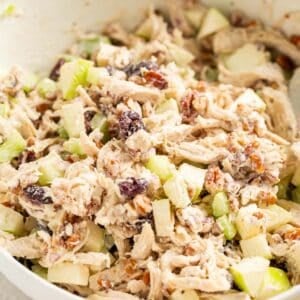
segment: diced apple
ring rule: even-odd
[[[263,209],[263,211],[266,217],[266,228],[268,232],[274,230],[282,225],[286,224],[292,221],[292,216],[290,212],[279,206],[274,204],[267,207],[268,208]]]
[[[157,236],[165,237],[169,237],[173,231],[174,223],[172,215],[170,201],[167,199],[163,199],[161,200],[157,200],[153,202],[152,203],[155,226]]]
[[[101,84],[103,78],[104,78],[110,75],[109,74],[106,68],[102,67],[91,67],[88,71],[87,78],[87,82],[91,84],[97,85]]]
[[[216,221],[219,226],[223,232],[224,236],[225,236],[226,240],[232,240],[236,234],[237,233],[236,229],[234,225],[228,218],[226,215],[222,215],[224,216],[218,218]]]
[[[206,11],[206,9],[201,7],[197,8],[194,8],[188,9],[184,11],[184,14],[187,20],[195,29],[199,29]]]
[[[180,174],[175,174],[174,176],[166,181],[163,187],[165,193],[172,203],[176,208],[183,208],[187,206],[191,203],[191,201],[188,194],[187,186],[183,178]]]
[[[67,132],[70,138],[71,137],[79,138],[81,132],[85,132],[84,110],[83,106],[81,102],[72,102],[74,103],[67,104],[62,107],[62,111],[61,111],[63,126]]]
[[[68,262],[62,262],[64,263],[60,263],[53,266],[48,269],[48,275],[47,277],[50,282],[56,283],[67,284],[71,284],[83,286],[87,286],[88,285],[89,275],[89,270],[87,266],[79,264],[76,264]]]
[[[240,208],[240,209],[237,216],[235,221],[236,223],[236,227],[242,239],[248,239],[259,234],[264,232],[265,230],[265,226],[266,220],[263,213],[261,209],[257,208],[256,204],[252,204],[245,207]]]
[[[167,47],[172,60],[174,60],[175,63],[180,66],[185,66],[187,65],[195,59],[193,58],[195,58],[193,54],[184,48],[172,43],[167,43]]]
[[[268,61],[265,52],[262,51],[258,49],[256,45],[252,44],[245,44],[245,45],[235,51],[224,59],[225,66],[232,72],[238,72],[236,73],[251,71],[257,67],[263,65]]]
[[[216,217],[220,217],[229,213],[229,203],[228,198],[225,192],[218,192],[214,195],[212,203],[213,216]]]
[[[268,299],[281,293],[287,290],[291,287],[289,280],[285,272],[279,268],[269,267],[265,275],[264,281],[261,290],[257,296],[257,299],[263,300]]]
[[[168,112],[172,112],[176,114],[180,113],[179,112],[179,110],[177,102],[175,99],[170,99],[161,103],[156,109],[156,113],[160,114],[163,113]]]
[[[150,170],[150,171],[158,176],[162,182],[163,182],[171,178],[176,169],[175,165],[171,163],[168,157],[164,155],[155,155],[151,157],[150,158],[146,164],[146,168]]]
[[[24,92],[28,93],[33,90],[37,83],[38,79],[38,77],[33,73],[25,71],[25,72],[22,73],[21,78],[21,84],[22,82]]]
[[[57,89],[57,85],[56,82],[48,78],[45,78],[38,83],[36,88],[39,94],[43,97],[48,97],[53,96]]]
[[[0,229],[7,232],[11,233],[15,235],[19,235],[22,234],[25,228],[24,225],[24,219],[22,215],[11,208],[5,206],[1,204],[0,205]]]
[[[225,16],[218,10],[214,8],[210,8],[205,15],[197,38],[200,39],[204,37],[214,33],[228,26],[229,26],[229,22]]]
[[[60,71],[59,86],[62,91],[63,96],[66,100],[70,100],[74,98],[77,94],[76,90],[79,85],[85,86],[87,82],[87,76],[89,68],[94,64],[90,61],[82,59],[77,59],[66,63],[61,67]]]
[[[260,292],[263,285],[265,276],[269,266],[269,260],[261,257],[251,257],[242,259],[239,263],[233,266],[230,270],[234,280],[235,284],[243,291],[249,293],[252,297],[256,297]]]
[[[87,252],[99,252],[103,249],[105,241],[105,233],[104,229],[100,228],[99,226],[94,223],[90,221],[87,222],[88,233],[88,237],[83,249]]]
[[[177,290],[171,294],[170,299],[171,300],[199,300],[199,297],[196,291],[194,290]]]
[[[270,248],[267,241],[266,234],[260,234],[258,235],[253,237],[249,239],[243,240],[240,241],[240,245],[244,256],[247,257],[259,256],[263,257],[267,259],[271,259],[272,257],[271,249]]]
[[[188,187],[189,193],[191,195],[192,201],[193,201],[197,200],[203,188],[205,178],[207,171],[207,170],[199,168],[187,163],[184,163],[180,165],[179,170],[178,170],[180,175],[182,176]]]

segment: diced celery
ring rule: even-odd
[[[37,88],[38,93],[43,97],[51,96],[52,95],[56,92],[57,88],[57,86],[56,82],[48,78],[44,78],[38,83],[36,88]]]
[[[91,122],[91,126],[93,130],[97,129],[98,128],[103,134],[102,142],[103,141],[105,142],[109,140],[109,125],[107,119],[103,114],[98,113],[92,118]]]
[[[245,45],[238,49],[236,51],[224,58],[224,62],[226,67],[232,72],[242,72],[251,71],[257,67],[264,64],[268,61],[266,55],[263,51],[258,49],[256,45],[252,44],[245,44]]]
[[[6,101],[5,103],[1,103],[0,106],[0,116],[4,118],[7,118],[9,114],[9,105]]]
[[[196,29],[199,29],[205,13],[205,10],[206,9],[198,7],[200,8],[194,8],[188,9],[184,11],[184,14],[189,23]]]
[[[192,53],[185,49],[184,48],[172,43],[168,43],[167,46],[171,57],[175,62],[176,64],[180,66],[184,66],[188,64],[194,60],[194,56]]]
[[[161,114],[161,113],[170,112],[174,112],[174,114],[178,114],[179,112],[179,110],[177,102],[175,99],[169,99],[160,104],[156,109],[156,113]]]
[[[189,194],[191,195],[191,198],[193,202],[197,200],[202,190],[207,170],[199,168],[187,163],[182,163],[184,164],[181,164],[178,171],[181,176],[182,176],[188,187]]]
[[[54,152],[52,152],[45,157],[39,160],[39,172],[41,173],[39,177],[39,181],[38,181],[40,185],[47,185],[51,184],[54,179],[57,178],[61,177],[65,174],[64,173],[60,166],[61,164],[61,158]]]
[[[300,166],[298,167],[297,167],[291,181],[293,185],[297,186],[300,185]]]
[[[102,67],[93,67],[89,68],[87,76],[87,83],[97,85],[101,83],[102,79],[108,76],[109,76],[109,74],[106,68]]]
[[[174,176],[166,181],[163,186],[164,191],[166,195],[172,203],[176,208],[183,208],[187,206],[191,203],[191,201],[188,194],[187,186],[183,178],[180,174],[175,174]]]
[[[99,252],[103,249],[105,240],[105,233],[104,229],[100,228],[99,226],[94,223],[90,221],[87,222],[88,233],[88,237],[83,249],[84,251],[89,252]]]
[[[28,93],[33,90],[36,85],[38,81],[38,77],[33,73],[29,72],[24,72],[22,77],[22,81],[23,87],[24,92]]]
[[[214,8],[210,8],[205,15],[201,26],[197,37],[199,39],[214,33],[228,26],[229,26],[229,22],[225,16],[218,10]]]
[[[292,200],[295,202],[300,203],[300,185],[293,190],[292,191]]]
[[[23,233],[25,228],[24,223],[24,219],[22,215],[11,208],[5,206],[1,204],[0,205],[0,229],[7,232],[11,233],[15,235],[20,235]]]
[[[10,4],[7,5],[3,10],[2,12],[1,10],[0,16],[5,17],[13,16],[16,12],[16,8],[15,4],[10,3]]]
[[[26,142],[20,134],[15,130],[14,130],[0,146],[0,163],[9,162],[14,158],[19,156],[26,147]]]
[[[230,270],[233,277],[235,283],[241,290],[246,292],[250,294],[250,296],[255,297],[259,294],[263,285],[265,276],[267,272],[269,265],[269,260],[261,257],[251,257],[242,259],[239,263],[233,266]]]
[[[282,270],[278,268],[273,267],[269,267],[265,275],[262,287],[259,293],[256,298],[257,299],[263,300],[268,299],[277,295],[287,290],[291,287],[291,285],[288,278],[286,273]]]
[[[70,139],[64,142],[63,146],[64,150],[70,153],[80,156],[84,156],[85,154],[84,150],[83,149],[79,138],[70,138]]]
[[[265,231],[265,223],[266,221],[263,215],[262,210],[257,208],[258,207],[254,204],[245,207],[241,207],[236,218],[235,222],[237,230],[239,233],[242,239],[247,239],[257,235]],[[262,215],[262,217],[257,217],[257,215]]]
[[[160,179],[163,182],[169,179],[174,173],[176,169],[175,165],[171,163],[168,157],[164,155],[154,155],[149,159],[145,166],[148,169],[153,173],[157,175]]]
[[[284,178],[277,184],[278,190],[277,195],[278,199],[288,199],[289,184],[290,184],[291,177],[289,176],[288,176]]]
[[[215,194],[212,202],[213,216],[216,217],[220,217],[229,213],[229,203],[228,198],[225,192],[219,192]]]
[[[98,36],[89,38],[82,39],[79,44],[81,54],[90,56],[91,55],[98,49],[100,44],[102,43],[111,44],[111,43],[110,39],[106,36],[100,35],[102,36]]]
[[[265,258],[267,259],[271,259],[272,257],[271,249],[270,248],[267,241],[266,234],[260,234],[258,235],[246,240],[242,240],[241,239],[240,244],[244,257],[260,256]]]
[[[47,274],[48,270],[47,269],[42,267],[39,265],[33,265],[31,269],[32,269],[32,273],[33,272],[44,279],[48,280],[47,279]]]
[[[230,221],[226,215],[222,215],[224,216],[218,218],[217,221],[216,221],[219,226],[223,232],[224,236],[225,236],[226,240],[232,240],[235,236],[237,232],[235,227],[231,221]]]
[[[67,104],[62,107],[62,120],[63,126],[67,132],[69,136],[69,137],[73,137],[78,138],[80,137],[81,132],[85,132],[85,131],[84,108],[81,102],[72,102],[74,103]]]
[[[66,284],[72,284],[82,286],[86,286],[88,285],[89,273],[89,269],[87,266],[80,264],[76,264],[68,262],[62,262],[64,263],[60,263],[53,266],[48,269],[48,275],[47,277],[50,282]]]
[[[64,139],[68,139],[69,137],[67,132],[62,126],[60,127],[59,127],[57,131],[58,131],[58,134],[60,138]]]
[[[94,64],[90,61],[82,59],[77,59],[70,62],[65,63],[60,70],[59,87],[62,89],[63,97],[67,100],[73,99],[77,94],[76,90],[79,85],[85,86],[87,83],[87,77],[89,68]]]
[[[266,216],[266,227],[267,231],[272,231],[279,227],[288,223],[292,221],[292,216],[290,212],[279,206],[274,204],[267,207],[268,208],[263,209],[263,211]]]
[[[172,300],[199,300],[199,297],[196,291],[194,290],[175,290],[171,295],[169,299]]]
[[[169,237],[172,233],[174,224],[173,223],[173,217],[172,217],[170,201],[168,199],[164,199],[162,200],[157,200],[153,202],[152,203],[153,210],[153,214],[156,232],[157,236],[165,237]]]

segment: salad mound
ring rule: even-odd
[[[236,11],[227,17],[217,10],[186,1],[178,9],[178,2],[164,14],[150,10],[146,19],[130,34],[117,23],[108,24],[101,34],[86,33],[58,60],[46,79],[16,66],[0,80],[0,246],[38,275],[76,294],[91,300],[114,299],[192,300],[209,299],[266,299],[285,291],[300,282],[300,155],[296,120],[288,97],[288,85],[296,67],[300,65],[299,38],[286,36]]]

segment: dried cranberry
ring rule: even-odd
[[[62,66],[66,61],[62,58],[60,59],[59,59],[53,68],[50,73],[49,78],[55,81],[57,81],[60,75],[60,70]]]
[[[120,193],[124,196],[128,198],[133,198],[137,195],[142,193],[145,192],[148,186],[148,182],[144,179],[142,178],[138,178],[130,177],[125,180],[119,183],[118,186],[119,184]]]
[[[165,79],[161,73],[151,70],[149,71],[147,71],[144,75],[144,77],[146,81],[159,89],[164,89],[168,87],[168,83],[166,79]]]
[[[143,61],[139,63],[134,65],[134,64],[129,65],[124,68],[123,70],[127,75],[129,77],[134,75],[137,76],[141,76],[141,71],[143,68],[149,70],[156,70],[158,69],[158,65],[154,62],[150,61]]]
[[[89,134],[92,130],[91,125],[91,121],[95,115],[97,113],[94,111],[86,111],[84,114],[85,126],[87,134],[88,132]]]
[[[145,128],[142,120],[140,115],[136,112],[132,111],[127,111],[122,113],[119,119],[119,132],[120,138],[125,139],[127,138],[139,130],[140,130]]]
[[[299,48],[300,48],[300,35],[292,35],[290,39],[290,40],[293,44]]]
[[[282,54],[279,54],[276,58],[276,63],[280,65],[284,70],[289,71],[293,70],[295,67],[293,61],[288,57]]]
[[[35,185],[29,185],[23,190],[26,197],[34,204],[49,204],[53,203],[51,197],[47,196],[45,196],[45,191],[42,187]]]

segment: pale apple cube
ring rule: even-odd
[[[263,257],[267,259],[271,259],[272,257],[271,249],[270,248],[267,241],[266,234],[260,234],[258,235],[253,237],[245,240],[241,240],[240,243],[241,248],[244,256],[247,257],[259,256]]]
[[[274,204],[269,206],[265,209],[263,209],[263,211],[266,217],[266,228],[268,232],[273,231],[277,228],[292,221],[293,218],[291,213],[279,206]]]
[[[153,212],[153,214],[155,226],[157,236],[165,237],[169,237],[172,233],[173,232],[174,222],[172,214],[171,209],[170,201],[167,199],[161,199],[163,200],[159,200],[152,202]]]
[[[11,208],[5,206],[1,204],[0,205],[0,229],[6,232],[7,232],[11,233],[15,235],[19,235],[23,233],[25,227],[24,223],[24,219],[22,215]]]
[[[199,297],[196,291],[194,290],[177,290],[173,292],[170,297],[170,300],[199,300]]]
[[[105,238],[105,230],[97,225],[91,221],[88,221],[87,224],[88,233],[88,237],[83,249],[88,252],[99,252],[104,248]]]

